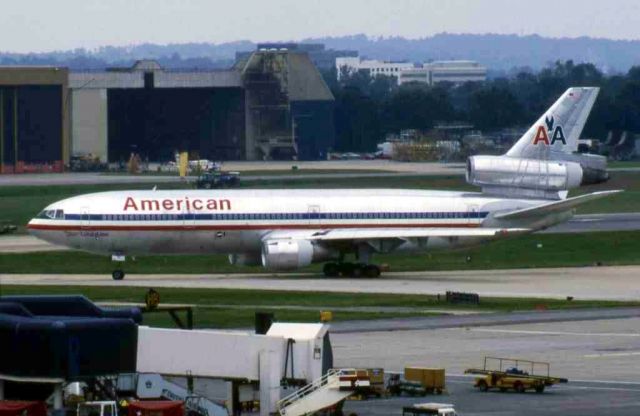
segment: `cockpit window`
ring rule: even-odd
[[[59,209],[57,210],[44,210],[37,215],[36,218],[41,219],[63,219],[64,217],[64,211]]]

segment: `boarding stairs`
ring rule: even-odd
[[[164,399],[182,401],[184,402],[186,410],[196,413],[202,416],[228,416],[228,412],[225,406],[209,399],[192,393],[187,389],[177,384],[165,379],[160,374],[139,374],[137,382],[137,396],[141,399]]]
[[[369,387],[370,383],[368,377],[358,375],[355,369],[335,369],[329,371],[323,376],[286,397],[278,401],[277,406],[278,411],[281,416],[298,416],[309,415],[321,410],[335,405],[351,395],[360,388]]]

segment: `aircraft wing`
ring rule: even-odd
[[[490,237],[512,235],[525,233],[532,230],[521,228],[446,228],[360,228],[356,229],[348,228],[324,229],[301,233],[294,231],[278,231],[270,233],[264,237],[265,240],[284,239],[303,239],[328,243],[333,242],[367,241],[372,240],[390,240],[437,237]]]
[[[562,200],[555,201],[540,205],[517,210],[509,212],[496,214],[493,218],[500,219],[519,219],[528,218],[534,216],[541,216],[557,212],[566,211],[577,206],[590,201],[601,198],[621,192],[623,190],[607,190],[578,196]]]
[[[368,228],[370,229],[335,229],[317,232],[309,237],[310,240],[323,241],[354,240],[404,239],[415,238],[442,237],[492,237],[500,235],[515,234],[523,233],[530,230],[524,229],[486,228],[440,228],[418,229]]]

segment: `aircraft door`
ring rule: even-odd
[[[479,206],[476,204],[467,204],[467,221],[465,221],[469,224],[478,224],[479,222]]]
[[[319,205],[309,205],[308,208],[308,223],[311,224],[320,224],[320,220],[321,208]]]
[[[84,229],[88,228],[90,225],[90,212],[89,207],[82,207],[81,210],[81,228]]]
[[[185,206],[182,211],[182,217],[183,225],[184,229],[188,230],[192,230],[195,226],[195,212],[191,211]]]

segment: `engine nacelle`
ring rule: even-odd
[[[325,260],[331,257],[330,252],[322,247],[314,244],[308,240],[286,240],[268,240],[264,242],[262,250],[262,264],[265,268],[277,271],[293,270],[310,265],[312,262]]]
[[[230,254],[228,257],[230,264],[236,266],[258,266],[262,264],[262,260],[259,254],[254,255],[244,254]]]
[[[562,161],[527,159],[516,158],[501,156],[471,156],[467,162],[466,179],[469,184],[489,188],[499,187],[529,189],[539,191],[547,191],[554,192],[568,190],[580,186],[583,176],[583,170],[578,162]]]
[[[592,154],[574,154],[567,160],[579,163],[583,171],[582,185],[595,184],[604,182],[609,179],[609,174],[607,171],[607,159],[605,156]]]

